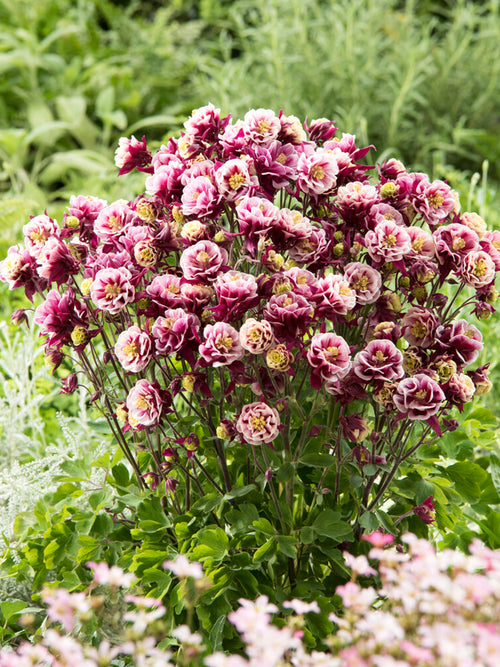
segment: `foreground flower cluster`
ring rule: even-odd
[[[354,557],[346,553],[346,560],[352,571],[352,580],[336,589],[344,611],[329,616],[337,628],[334,634],[321,638],[331,649],[324,651],[307,649],[303,639],[310,615],[322,613],[316,602],[306,603],[296,599],[283,603],[281,610],[264,595],[253,601],[241,599],[239,608],[227,617],[242,637],[245,656],[207,650],[205,637],[186,625],[177,626],[165,640],[168,609],[158,600],[126,592],[127,611],[119,611],[117,592],[131,586],[133,578],[114,565],[111,569],[104,563],[88,563],[94,574],[94,582],[87,593],[69,593],[63,589],[47,589],[42,595],[52,624],[38,645],[23,643],[17,651],[0,650],[0,666],[5,667],[28,667],[71,664],[75,667],[93,667],[110,664],[133,664],[139,666],[169,667],[175,665],[193,665],[213,667],[399,667],[445,665],[449,667],[497,667],[500,655],[500,554],[475,541],[468,556],[452,550],[436,552],[429,542],[408,534],[403,537],[408,551],[388,546],[392,541],[391,536],[375,533],[367,537],[373,546],[368,555],[376,570],[365,556]],[[200,563],[190,563],[183,555],[163,565],[186,584],[202,589],[206,585]],[[113,618],[117,631],[116,641],[102,640],[85,641],[85,630],[103,611]],[[382,584],[378,588],[359,586],[358,578],[379,575]],[[278,615],[285,620],[279,627],[272,622],[272,615]],[[106,596],[117,605],[105,608]]]
[[[141,485],[175,490],[194,470],[214,489],[227,494],[240,474],[231,470],[231,443],[245,444],[255,475],[271,480],[274,473],[264,446],[269,446],[287,462],[297,464],[310,445],[331,460],[324,465],[334,471],[333,498],[336,503],[343,494],[341,468],[370,469],[357,491],[359,507],[369,511],[381,501],[399,466],[430,436],[457,427],[449,412],[490,389],[486,367],[470,370],[483,346],[481,332],[462,313],[484,318],[493,313],[495,273],[500,269],[500,232],[489,231],[478,214],[461,211],[456,193],[444,182],[410,171],[394,158],[372,169],[361,162],[371,147],[358,147],[352,134],[339,135],[333,123],[321,118],[303,126],[297,118],[265,109],[252,110],[236,123],[210,105],[194,111],[183,132],[151,155],[144,140],[122,138],[115,158],[122,175],[136,168],[146,173],[145,194],[131,201],[108,202],[83,195],[73,197],[60,225],[46,214],[34,217],[24,226],[25,245],[12,247],[0,267],[2,280],[44,298],[34,317],[45,338],[46,353],[56,367],[69,355],[78,368],[64,380],[64,391],[74,391],[82,373],[90,380],[93,399],[98,400]],[[207,475],[206,456],[218,459],[220,475]],[[195,416],[204,433],[186,428],[185,416]],[[137,450],[150,452],[138,462]],[[289,503],[293,479],[287,489]]]

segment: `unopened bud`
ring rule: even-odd
[[[383,184],[380,189],[380,194],[383,199],[390,199],[394,198],[397,194],[399,190],[399,185],[390,181]]]
[[[75,229],[79,227],[80,225],[80,220],[75,216],[71,215],[67,215],[64,219],[64,223],[68,228]]]
[[[88,342],[89,338],[89,333],[86,327],[80,325],[76,325],[71,334],[71,339],[76,348],[79,346],[84,345]]]
[[[141,199],[136,206],[136,212],[138,216],[142,221],[147,222],[151,222],[155,221],[157,217],[157,213],[156,208],[151,202],[146,199]]]
[[[188,392],[188,393],[192,393],[194,391],[194,387],[196,380],[195,376],[191,374],[187,374],[182,376],[181,384],[184,390]]]
[[[88,297],[90,294],[90,290],[92,283],[93,282],[91,278],[88,278],[83,280],[80,286],[80,289],[83,295],[83,296]]]
[[[227,239],[227,237],[225,233],[221,230],[214,235],[213,239],[215,243],[224,243]]]
[[[344,247],[343,243],[337,243],[333,248],[333,255],[336,257],[340,257],[343,255],[344,251]]]

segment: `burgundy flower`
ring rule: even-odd
[[[271,230],[280,217],[280,210],[272,203],[266,199],[259,197],[245,197],[240,201],[236,207],[236,211],[240,230],[245,240],[245,246],[249,252],[254,253],[261,235]]]
[[[276,438],[279,432],[280,420],[278,411],[262,402],[254,402],[243,407],[236,424],[236,428],[246,442],[254,445],[269,444]]]
[[[322,381],[331,383],[343,378],[348,374],[352,364],[350,356],[350,349],[345,339],[333,333],[321,333],[313,336],[311,340],[309,349],[307,352],[307,359],[312,369],[311,374],[311,386],[315,389],[321,388]]]
[[[112,314],[116,314],[122,310],[135,299],[135,290],[131,282],[132,275],[128,269],[122,268],[106,268],[97,272],[90,288],[90,296],[95,305],[102,310]]]
[[[482,335],[478,329],[473,325],[468,323],[465,319],[461,319],[449,324],[440,326],[436,329],[435,334],[436,345],[438,350],[448,353],[456,362],[461,367],[470,365],[477,359],[479,352],[483,348],[482,339]]]
[[[372,206],[380,201],[380,196],[377,190],[374,186],[367,183],[359,182],[350,182],[338,188],[336,206],[342,218],[348,222],[354,221],[360,216],[366,215],[372,207]]]
[[[433,311],[421,306],[415,306],[408,309],[401,321],[401,330],[404,337],[410,345],[422,347],[427,347],[433,342],[436,329],[439,324],[439,320]]]
[[[223,322],[219,322],[213,325],[207,325],[204,330],[204,342],[200,344],[199,349],[200,354],[207,364],[216,367],[224,365],[229,365],[243,358],[245,352],[240,343],[238,331],[228,324]]]
[[[182,253],[179,262],[185,278],[189,281],[194,281],[213,282],[229,259],[226,250],[211,241],[204,240],[186,248]]]
[[[76,326],[86,326],[88,321],[88,316],[85,307],[76,299],[73,291],[69,287],[62,295],[55,290],[50,290],[45,300],[35,311],[34,320],[41,328],[41,334],[48,336],[47,343],[47,347],[59,349],[62,345],[67,344],[71,341],[71,334]]]
[[[444,392],[436,382],[423,373],[419,373],[410,378],[406,378],[400,381],[392,397],[397,409],[407,417],[413,420],[426,420],[435,415],[439,410],[446,399]]]
[[[11,290],[21,286],[25,289],[26,295],[31,301],[35,292],[44,290],[47,286],[47,281],[39,276],[37,270],[35,257],[32,256],[29,251],[22,248],[22,246],[11,246],[8,251],[6,258],[0,262],[0,280],[8,283]]]
[[[339,171],[338,164],[333,152],[320,149],[309,155],[303,153],[299,158],[297,165],[298,178],[297,182],[302,191],[308,194],[315,195],[320,195],[332,190],[336,183],[336,178]]]
[[[435,504],[433,501],[433,496],[429,496],[420,505],[413,507],[413,513],[421,519],[424,523],[429,524],[433,523],[435,520]]]
[[[264,318],[271,323],[277,337],[288,340],[294,339],[299,331],[304,331],[307,327],[311,320],[313,309],[310,303],[303,297],[292,292],[285,292],[287,293],[272,296],[265,308],[263,312]]]
[[[156,350],[158,354],[166,356],[182,350],[189,345],[193,346],[196,342],[196,348],[199,341],[198,331],[200,326],[200,322],[197,316],[191,313],[185,312],[182,308],[166,309],[164,315],[157,318],[154,323],[152,329],[152,335],[154,339]]]
[[[185,168],[183,163],[179,158],[168,154],[164,156],[166,161],[156,167],[154,173],[145,180],[146,194],[159,197],[163,202],[167,203],[171,201],[175,195],[178,195],[182,190],[181,177]]]
[[[369,342],[365,348],[356,354],[353,361],[353,369],[355,374],[360,378],[367,381],[389,381],[402,378],[404,374],[403,365],[403,355],[394,344],[393,342],[387,339],[380,339]]]
[[[155,276],[151,282],[146,288],[146,292],[153,302],[159,306],[165,308],[171,308],[184,307],[186,304],[181,292],[181,279],[177,276],[165,272],[164,274]]]
[[[323,257],[327,250],[328,246],[328,240],[325,230],[313,227],[311,234],[306,238],[300,241],[291,248],[289,254],[291,259],[296,263],[308,265],[310,268]]]
[[[55,281],[57,285],[61,285],[67,282],[70,276],[78,272],[80,264],[79,260],[73,255],[67,245],[59,238],[52,235],[40,250],[37,258],[38,272],[39,276],[45,279],[49,284]]]
[[[117,357],[122,367],[126,370],[135,373],[139,372],[145,369],[149,363],[152,357],[152,345],[151,336],[147,333],[136,326],[132,326],[120,333],[115,344],[114,349]]]
[[[126,403],[129,419],[133,427],[136,423],[142,426],[147,427],[156,426],[160,421],[163,408],[163,400],[159,388],[158,383],[151,383],[144,379],[138,381],[130,391],[127,398]]]
[[[433,234],[437,258],[439,263],[446,267],[457,268],[460,264],[463,258],[470,253],[479,249],[479,238],[475,232],[465,225],[458,223],[452,223],[438,228]]]
[[[213,310],[216,315],[217,319],[230,319],[235,320],[240,318],[247,310],[257,305],[260,300],[257,282],[253,275],[232,270],[218,275],[214,285],[215,292],[218,299],[219,303]]]

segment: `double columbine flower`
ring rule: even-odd
[[[289,442],[292,405],[299,405],[306,392],[321,392],[320,407],[335,402],[342,408],[343,437],[356,460],[360,440],[370,435],[372,460],[391,459],[390,434],[373,432],[374,424],[426,422],[439,433],[449,410],[466,402],[488,386],[486,370],[468,371],[482,347],[481,333],[464,317],[455,321],[450,299],[440,288],[449,279],[455,294],[467,288],[472,312],[482,319],[493,311],[495,274],[500,268],[500,232],[489,231],[477,213],[461,213],[457,195],[442,181],[430,181],[426,174],[409,172],[395,159],[378,165],[376,170],[362,163],[370,147],[359,148],[353,135],[338,136],[334,124],[323,119],[302,126],[297,118],[265,109],[252,110],[236,123],[210,105],[194,111],[178,138],[172,138],[152,156],[144,140],[121,138],[115,157],[121,175],[135,168],[147,173],[144,194],[130,201],[107,202],[82,195],[73,198],[60,226],[46,214],[34,217],[24,226],[24,246],[13,247],[0,265],[0,277],[12,287],[24,287],[30,299],[36,292],[45,299],[35,312],[49,356],[57,365],[74,352],[108,411],[116,411],[122,430],[143,445],[140,431],[159,429],[173,451],[178,449],[184,409],[196,411],[212,440],[220,436],[252,445],[278,445],[284,428]]]

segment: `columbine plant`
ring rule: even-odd
[[[482,334],[463,314],[485,319],[493,312],[495,275],[500,266],[500,232],[489,231],[476,213],[461,213],[457,194],[445,183],[408,170],[394,158],[372,168],[361,163],[371,147],[358,148],[352,134],[339,135],[333,123],[321,118],[303,126],[297,118],[263,109],[253,110],[234,123],[211,105],[194,111],[179,138],[172,138],[152,156],[144,139],[121,139],[115,159],[122,175],[136,168],[146,173],[145,193],[132,201],[107,201],[74,195],[60,225],[45,213],[31,219],[24,228],[25,244],[11,248],[1,267],[1,276],[12,287],[23,287],[28,297],[43,296],[33,316],[45,338],[45,350],[55,367],[63,363],[73,371],[64,381],[64,391],[71,392],[85,377],[139,483],[159,495],[169,516],[184,516],[193,506],[205,510],[204,521],[220,523],[217,514],[223,500],[236,507],[241,496],[254,503],[267,524],[258,523],[263,537],[258,556],[284,560],[283,576],[290,584],[318,568],[309,558],[313,538],[338,544],[380,524],[380,506],[398,495],[392,484],[417,451],[457,425],[453,412],[490,388],[486,366],[470,370],[482,347]],[[328,561],[333,554],[328,542],[323,553]],[[246,550],[244,534],[235,548]]]

